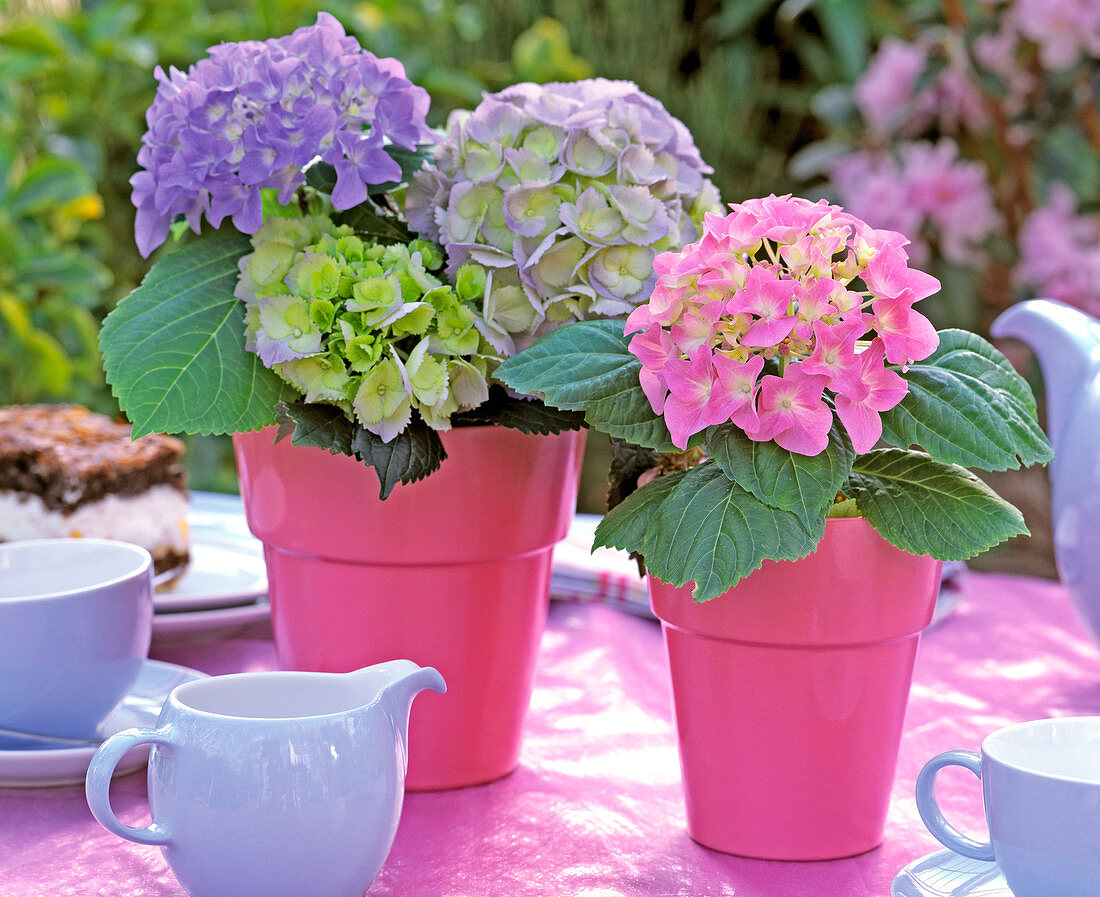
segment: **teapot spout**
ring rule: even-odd
[[[1042,370],[1047,401],[1047,433],[1056,453],[1060,452],[1060,442],[1064,428],[1083,385],[1088,382],[1090,372],[1100,361],[1100,322],[1080,310],[1061,302],[1043,299],[1023,301],[1010,307],[993,321],[990,330],[994,337],[1013,337],[1021,340],[1035,352]]]
[[[408,723],[413,700],[422,690],[431,690],[439,694],[446,693],[446,684],[441,674],[434,667],[422,667],[409,660],[395,660],[368,668],[376,676],[380,675],[386,679],[380,694],[380,700],[390,718],[401,743],[403,753],[407,759]]]

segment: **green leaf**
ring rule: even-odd
[[[570,324],[556,329],[541,337],[529,347],[506,361],[495,370],[495,377],[522,394],[541,395],[546,404],[566,410],[584,410],[589,425],[611,436],[660,451],[678,451],[662,418],[653,411],[639,383],[640,361],[628,351],[629,337],[624,336],[622,320],[594,320]],[[703,435],[698,433],[688,446],[702,443]]]
[[[518,392],[525,394],[541,394],[547,403],[559,408],[573,410],[581,409],[601,399],[618,395],[633,382],[637,383],[640,361],[627,350],[629,340],[623,333],[623,323],[619,320],[592,320],[562,326],[541,337],[526,349],[507,360],[496,369],[495,376]]]
[[[386,499],[399,482],[408,483],[424,478],[439,468],[446,455],[439,434],[414,415],[407,428],[388,443],[348,418],[342,410],[333,405],[298,402],[279,404],[279,430],[276,439],[284,438],[292,429],[294,445],[322,448],[333,454],[342,454],[354,457],[368,467],[374,467],[380,483],[380,499]]]
[[[328,163],[317,162],[305,170],[307,186],[324,193],[331,193],[335,186],[337,178],[334,166]]]
[[[332,215],[333,223],[350,225],[361,236],[382,244],[407,244],[415,237],[405,222],[396,216],[384,214],[371,208],[366,202],[344,212],[337,212]]]
[[[380,499],[386,499],[398,482],[407,484],[424,478],[439,468],[446,455],[439,434],[415,416],[406,428],[387,444],[374,433],[359,427],[351,445],[358,457],[366,464],[374,467],[380,483]]]
[[[863,72],[867,65],[871,41],[870,22],[865,0],[830,0],[830,2],[816,4],[814,10],[828,44],[832,49],[833,60],[848,83],[854,83]]]
[[[539,400],[514,397],[501,387],[493,385],[490,389],[488,400],[476,408],[451,416],[451,424],[455,426],[494,424],[516,429],[524,433],[545,435],[584,428],[584,415],[576,411],[565,411],[548,406]]]
[[[838,423],[834,422],[826,449],[818,455],[808,456],[790,452],[772,441],[760,442],[749,439],[740,428],[730,423],[712,428],[708,436],[707,450],[725,474],[765,503],[795,513],[811,531],[832,502],[851,471],[855,453],[847,433]]]
[[[593,547],[605,547],[621,549],[629,552],[642,553],[647,531],[658,508],[685,476],[688,471],[679,471],[658,477],[632,492],[602,518],[595,531]]]
[[[134,437],[151,432],[221,434],[257,429],[275,422],[275,404],[297,397],[295,392],[262,364],[259,358],[244,347],[244,307],[233,295],[238,272],[237,260],[252,248],[247,236],[215,234],[195,241],[163,257],[151,269],[139,287],[121,301],[105,321],[99,336],[106,376],[121,407],[132,423]]]
[[[910,385],[907,394],[900,404],[882,415],[884,439],[901,447],[920,446],[938,461],[989,470],[1007,470],[1034,463],[1046,463],[1053,458],[1052,449],[1036,420],[1035,401],[1026,382],[997,349],[981,337],[963,330],[941,330],[939,347],[929,358],[914,364],[903,375]]]
[[[434,144],[422,144],[411,150],[391,144],[385,147],[385,151],[400,165],[402,173],[401,182],[392,182],[376,185],[368,185],[368,189],[371,194],[392,191],[401,185],[410,182],[413,176],[432,158],[434,151]]]
[[[655,413],[639,383],[635,384],[621,392],[594,403],[586,410],[585,419],[589,426],[613,437],[623,439],[634,444],[655,449],[660,452],[679,452],[684,450],[674,444],[662,416]],[[705,430],[690,436],[685,450],[702,444],[705,440]]]
[[[710,22],[710,26],[716,39],[720,41],[726,40],[747,31],[751,31],[756,22],[772,4],[774,0],[740,0],[740,2],[722,4],[720,9]]]
[[[93,256],[72,248],[51,249],[43,248],[20,254],[12,266],[11,275],[24,286],[32,284],[36,287],[62,290],[72,295],[75,301],[93,304],[98,298],[97,293],[110,285],[112,278],[110,271]]]
[[[35,163],[27,172],[20,183],[12,192],[8,201],[12,215],[30,215],[64,203],[92,192],[94,186],[87,174],[75,161],[51,157]]]
[[[611,510],[638,488],[637,481],[641,474],[659,465],[661,456],[654,450],[632,444],[620,439],[612,439],[612,457],[608,473],[608,488],[606,501],[607,509]]]
[[[276,441],[290,434],[294,445],[321,448],[333,454],[353,455],[352,442],[358,428],[341,409],[331,405],[294,401],[279,404],[277,410],[277,422],[279,426]]]
[[[1029,534],[1019,510],[1000,497],[974,474],[959,465],[942,463],[921,452],[890,448],[873,451],[858,457],[843,492],[855,499],[864,516],[889,542],[916,555],[927,555],[944,560],[960,560],[972,557],[1013,536]]]
[[[824,516],[812,534],[793,513],[769,506],[728,478],[717,464],[707,462],[679,476],[662,477],[634,493],[606,517],[630,515],[635,502],[645,502],[639,515],[647,518],[641,545],[637,548],[638,523],[631,529],[621,523],[615,531],[616,541],[636,543],[623,546],[643,554],[648,571],[663,581],[677,586],[694,581],[693,598],[700,603],[723,594],[767,559],[797,559],[812,553],[824,532]],[[652,485],[676,477],[676,483],[663,485],[664,497],[645,499],[644,494]],[[609,529],[598,544],[607,544],[612,534]]]

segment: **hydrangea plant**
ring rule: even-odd
[[[293,432],[293,441],[355,456],[378,471],[383,498],[394,486],[429,475],[446,457],[437,431],[463,424],[492,422],[540,434],[581,426],[581,417],[511,397],[488,381],[501,356],[476,326],[488,302],[486,269],[454,263],[445,274],[442,249],[410,231],[389,191],[404,185],[426,159],[428,93],[407,80],[401,63],[369,54],[330,15],[320,12],[315,24],[278,39],[221,44],[186,72],[156,70],[159,83],[132,183],[137,244],[147,256],[173,232],[232,223],[159,258],[137,290],[124,299],[103,324],[101,342],[107,379],[135,431],[226,434],[280,423],[279,438]]]
[[[533,337],[565,321],[624,315],[647,299],[654,284],[653,259],[659,253],[694,239],[703,214],[717,207],[717,191],[686,127],[631,82],[591,79],[578,82],[542,85],[519,84],[485,97],[475,110],[455,112],[448,121],[446,139],[436,148],[433,163],[416,174],[409,189],[406,209],[411,226],[445,247],[451,268],[474,263],[486,269],[487,288],[481,331],[493,346],[507,357],[531,342]]]
[[[701,239],[655,258],[656,283],[648,302],[633,311],[625,324],[608,321],[577,322],[553,331],[497,369],[497,376],[517,390],[540,393],[552,407],[583,411],[589,425],[618,439],[616,478],[632,480],[596,531],[596,545],[619,547],[643,556],[650,573],[676,586],[692,582],[697,602],[720,596],[766,560],[797,559],[814,551],[829,516],[862,516],[897,548],[946,560],[965,559],[1026,530],[1021,514],[967,469],[1002,470],[1051,460],[1051,448],[1036,421],[1035,401],[1026,383],[988,341],[963,330],[936,331],[914,305],[940,288],[935,278],[909,266],[903,235],[872,228],[837,206],[784,195],[732,205],[730,215],[706,215]],[[644,486],[630,491],[646,469],[672,469],[666,476],[643,475]]]

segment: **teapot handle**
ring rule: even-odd
[[[128,751],[142,744],[170,746],[171,741],[167,734],[159,730],[134,728],[120,732],[107,739],[98,749],[91,759],[85,781],[86,798],[92,814],[101,825],[110,832],[124,839],[143,844],[163,845],[169,842],[169,834],[165,824],[154,820],[146,827],[137,827],[126,825],[119,821],[110,805],[109,788],[117,764]]]

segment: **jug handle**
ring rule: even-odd
[[[164,824],[155,820],[145,827],[130,826],[119,821],[110,805],[109,788],[117,764],[128,751],[143,744],[168,746],[172,742],[165,732],[157,730],[135,728],[120,732],[107,739],[98,749],[91,759],[85,781],[85,793],[90,810],[97,821],[108,831],[120,837],[140,844],[163,845],[169,842],[169,834]]]

